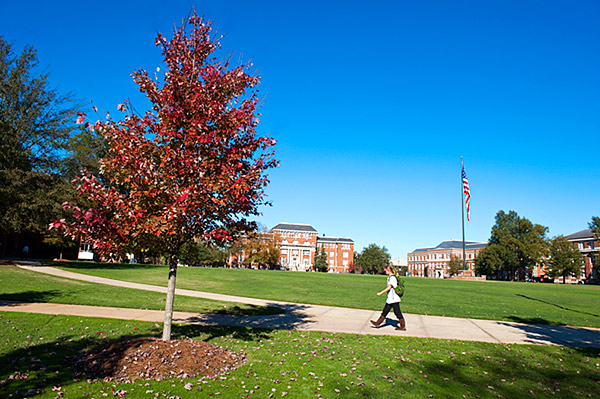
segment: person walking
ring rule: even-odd
[[[21,260],[27,260],[28,258],[29,248],[26,244],[22,249]]]
[[[393,309],[395,315],[399,321],[399,326],[394,329],[399,330],[406,331],[406,326],[404,317],[400,309],[400,303],[401,299],[397,293],[396,288],[398,285],[398,281],[396,276],[394,267],[391,264],[384,269],[387,276],[387,287],[375,295],[380,296],[387,293],[386,303],[380,316],[376,321],[371,320],[370,322],[378,329],[384,322],[389,311]]]

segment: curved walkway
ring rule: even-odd
[[[600,329],[577,327],[524,324],[510,322],[422,315],[405,313],[407,331],[396,331],[397,320],[388,318],[386,325],[380,328],[373,328],[368,321],[379,317],[379,311],[293,303],[241,297],[189,290],[177,289],[175,294],[186,296],[257,305],[276,306],[284,308],[286,312],[281,314],[262,316],[241,316],[202,314],[185,312],[174,312],[173,323],[191,323],[209,325],[226,325],[252,327],[376,335],[391,335],[489,342],[503,344],[523,344],[556,345],[578,347],[600,347]],[[42,303],[33,303],[0,301],[0,311],[8,311],[100,317],[158,322],[163,322],[164,311]],[[36,262],[22,262],[16,262],[20,268],[66,278],[136,289],[159,292],[167,292],[164,287],[115,280],[66,271],[51,267],[42,266]]]

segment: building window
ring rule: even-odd
[[[343,255],[344,258],[348,258],[348,252],[344,252]]]
[[[309,256],[309,250],[303,250],[303,255],[305,256]]]

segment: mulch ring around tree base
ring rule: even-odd
[[[123,381],[123,380],[148,379],[159,380],[173,378],[181,378],[212,377],[229,372],[245,362],[245,356],[237,354],[201,341],[183,340],[164,341],[154,338],[142,337],[109,344],[85,353],[76,356],[72,363],[76,374],[84,374],[97,379]]]

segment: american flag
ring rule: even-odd
[[[465,173],[464,166],[462,166],[462,184],[463,192],[465,196],[465,200],[467,209],[467,219],[469,222],[470,218],[470,190],[468,180]]]

